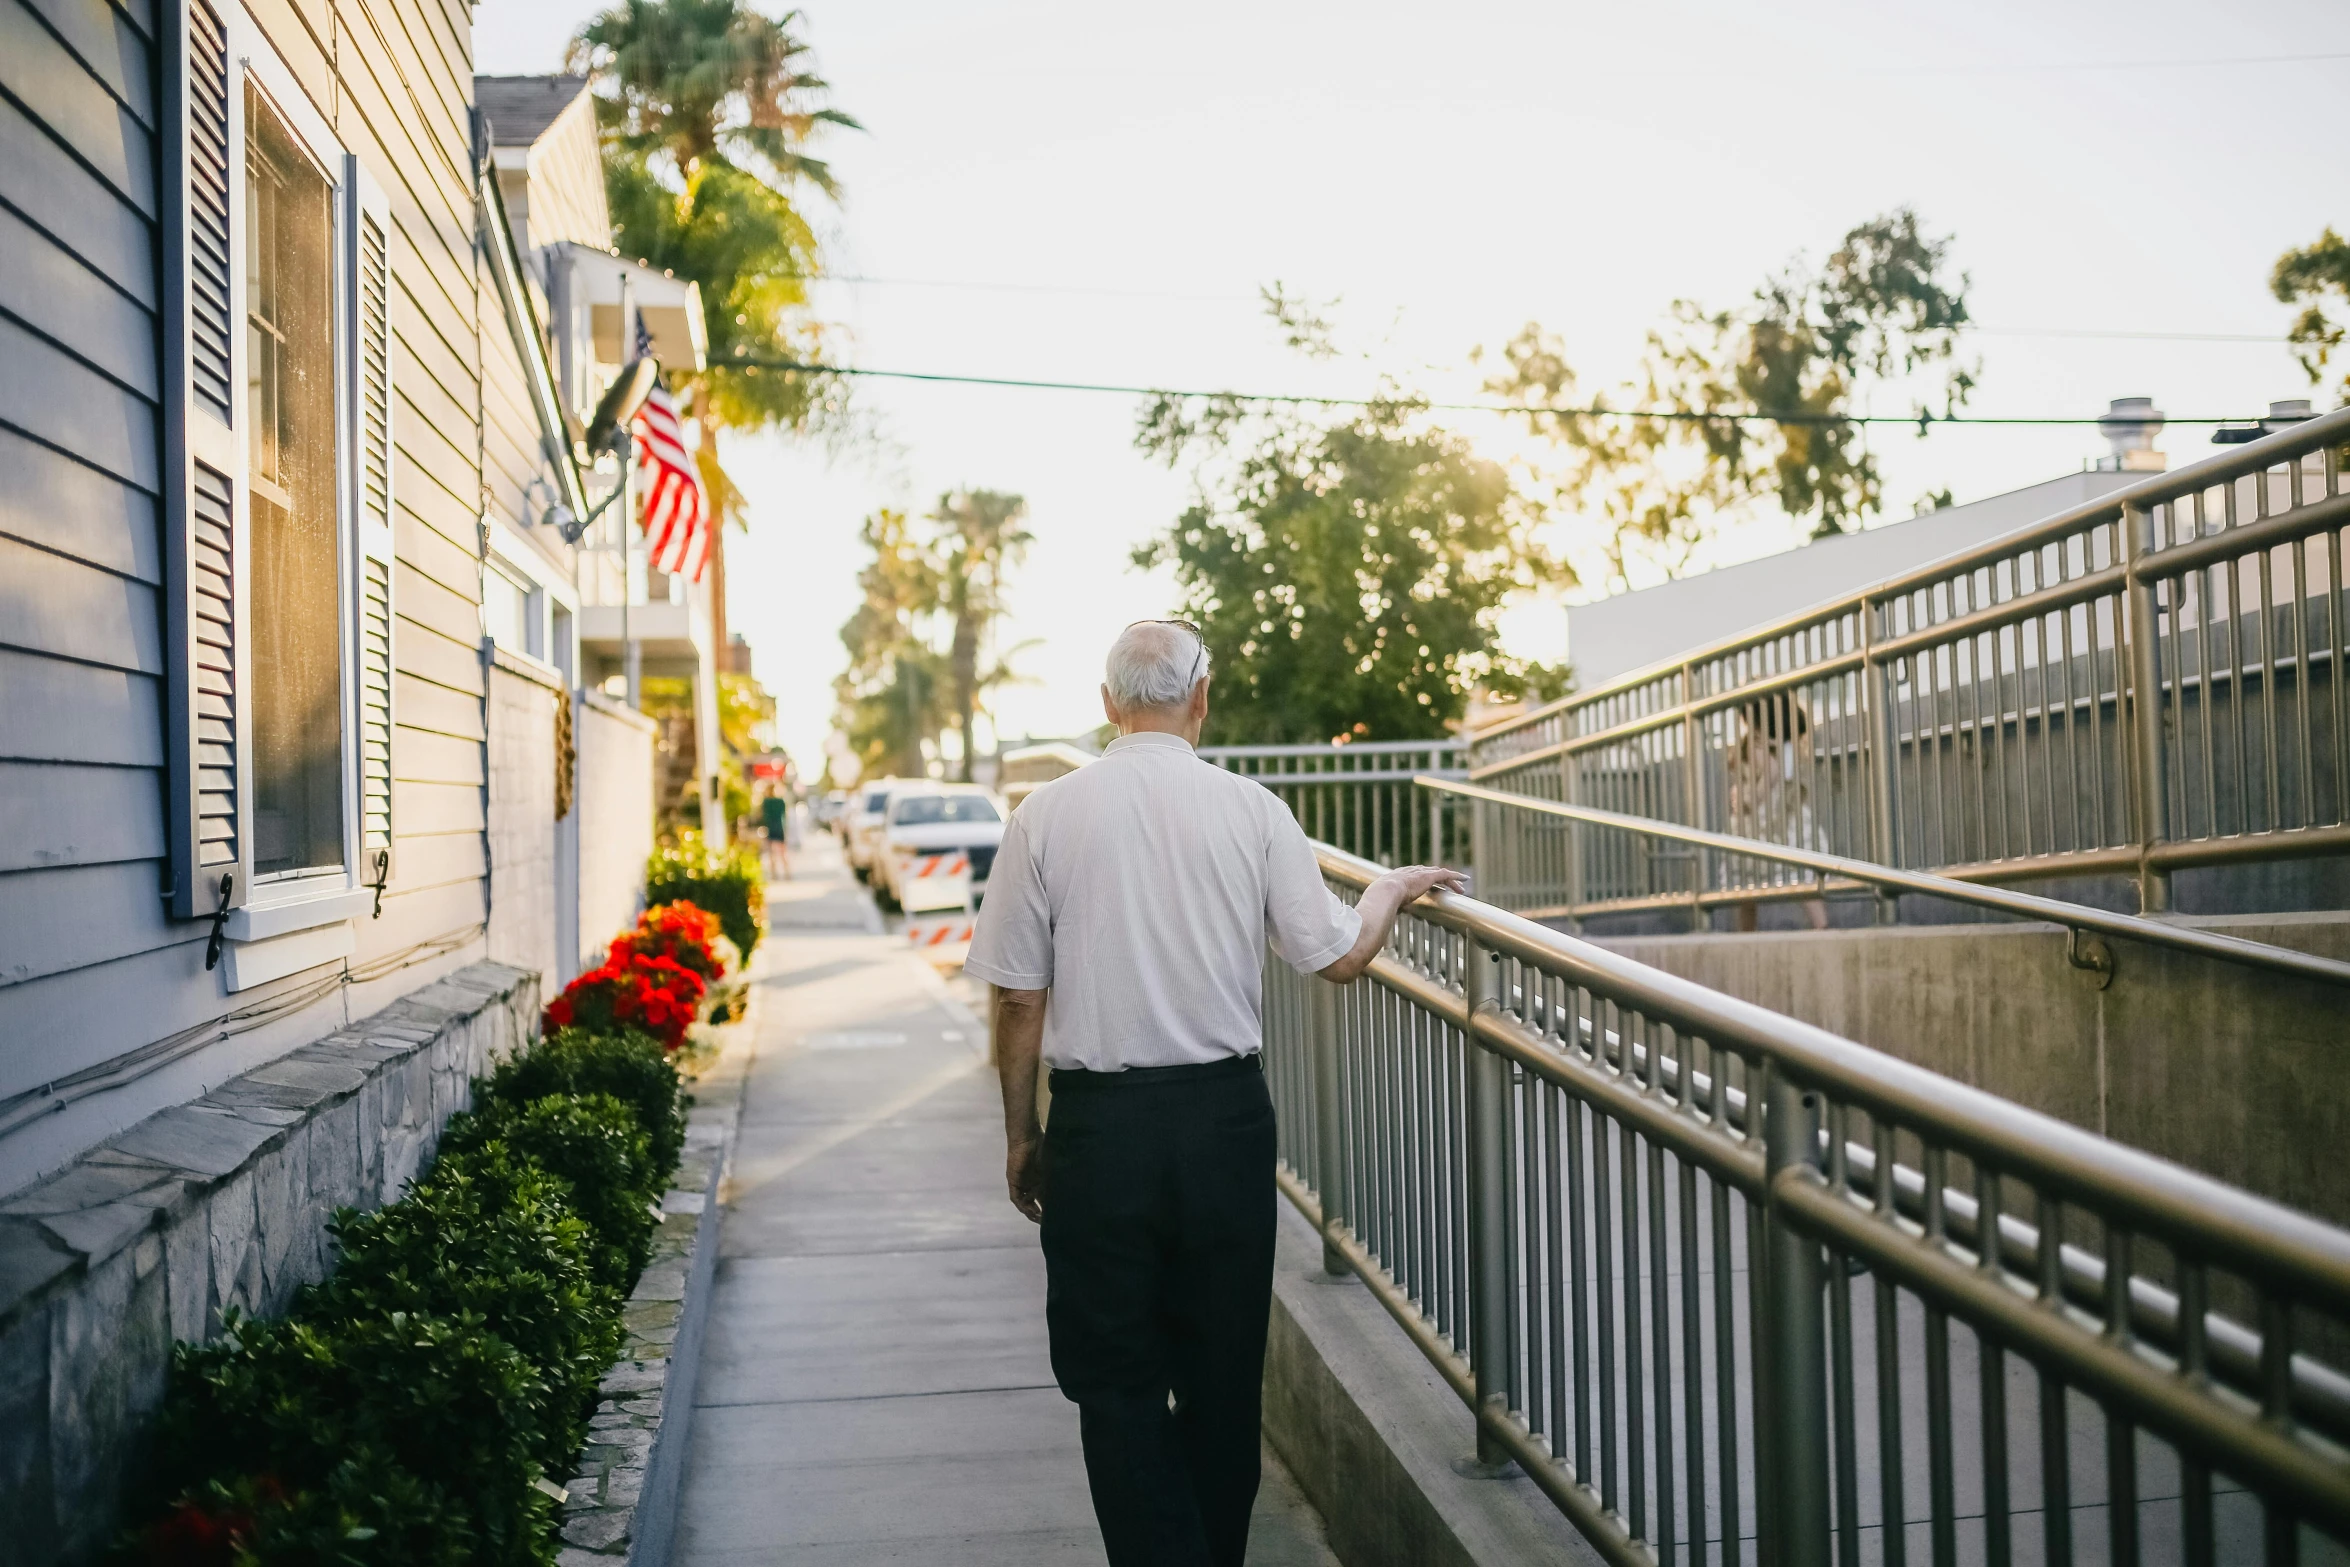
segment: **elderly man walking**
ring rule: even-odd
[[[965,972],[995,985],[995,1035],[1005,1109],[1010,1200],[1042,1229],[1052,1363],[1058,1386],[1077,1406],[1091,1493],[1111,1567],[1240,1567],[1260,1475],[1261,1386],[1275,1245],[1275,1122],[1259,1059],[1261,966],[1266,945],[1297,970],[1343,984],[1365,971],[1404,904],[1460,879],[1442,868],[1408,867],[1381,876],[1351,909],[1327,889],[1307,838],[1273,793],[1202,760],[1193,751],[1208,710],[1209,658],[1195,626],[1155,620],[1128,627],[1108,656],[1103,708],[1119,734],[1099,761],[1037,790],[1020,807],[1002,840]],[[1039,1131],[1035,1084],[1040,1061],[1051,1070],[1050,1131]]]

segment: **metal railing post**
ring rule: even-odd
[[[1578,934],[1581,930],[1581,910],[1585,901],[1583,844],[1584,834],[1580,823],[1569,822],[1566,835],[1565,884],[1562,890],[1562,899],[1570,912],[1569,916],[1572,927]],[[1578,759],[1576,753],[1570,750],[1560,756],[1562,802],[1571,805],[1581,804]]]
[[[1484,1430],[1484,1411],[1495,1408],[1506,1415],[1509,1383],[1510,1321],[1507,1136],[1511,1068],[1507,1059],[1479,1045],[1472,1029],[1467,1044],[1469,1263],[1472,1325],[1470,1351],[1479,1415],[1477,1456],[1480,1463],[1497,1466],[1511,1461],[1507,1450]],[[1472,938],[1465,938],[1464,998],[1471,1018],[1498,1005],[1498,956]]]
[[[1860,609],[1862,646],[1861,689],[1864,718],[1863,739],[1868,751],[1867,780],[1870,791],[1870,858],[1883,865],[1894,866],[1894,771],[1897,755],[1890,671],[1879,663],[1876,652],[1876,600],[1864,598]]]
[[[1830,1551],[1827,1369],[1823,1334],[1825,1273],[1820,1245],[1794,1228],[1779,1209],[1778,1188],[1783,1179],[1803,1179],[1820,1168],[1818,1097],[1775,1068],[1770,1071],[1766,1119],[1766,1194],[1767,1278],[1763,1392],[1769,1405],[1756,1413],[1758,1452],[1767,1465],[1768,1535],[1776,1544],[1763,1558],[1781,1567],[1826,1567]]]
[[[1320,1206],[1324,1274],[1344,1277],[1352,1271],[1334,1240],[1344,1224],[1340,1191],[1343,1184],[1343,1165],[1339,1011],[1337,986],[1309,977],[1309,1038],[1314,1101],[1316,1176]]]
[[[2124,504],[2120,531],[2128,565],[2128,612],[2123,624],[2131,693],[2130,796],[2141,854],[2138,882],[2141,913],[2162,913],[2171,906],[2168,874],[2153,867],[2151,851],[2164,840],[2167,818],[2155,595],[2152,582],[2142,573],[2151,550],[2152,512]]]

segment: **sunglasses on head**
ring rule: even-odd
[[[1126,629],[1143,624],[1155,624],[1175,626],[1188,631],[1193,637],[1198,651],[1187,686],[1196,686],[1205,654],[1204,632],[1198,625],[1186,619],[1174,618],[1142,619],[1131,623]]]

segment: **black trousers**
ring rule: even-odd
[[[1090,1489],[1111,1567],[1241,1567],[1260,1473],[1261,1385],[1268,1324],[1276,1221],[1274,1111],[1254,1056],[1209,1064],[1113,1074],[1056,1071],[1045,1149],[1043,1248],[1048,1270],[1048,1323],[1055,1380],[1078,1408]]]

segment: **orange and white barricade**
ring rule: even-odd
[[[973,935],[975,916],[969,911],[946,912],[911,915],[906,919],[902,935],[917,954],[959,962]]]
[[[899,881],[899,904],[909,916],[922,912],[950,909],[969,910],[972,896],[970,859],[967,852],[959,849],[911,856]]]

